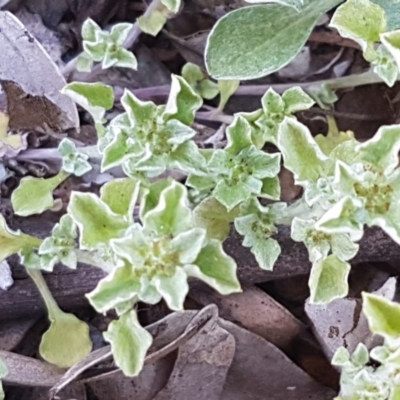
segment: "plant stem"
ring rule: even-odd
[[[383,82],[381,78],[371,71],[368,71],[363,73],[341,77],[311,82],[259,85],[241,85],[232,96],[263,96],[267,90],[271,88],[278,93],[282,93],[288,89],[295,86],[301,88],[308,93],[312,89],[325,85],[334,90],[354,87]],[[155,97],[168,97],[170,90],[170,85],[162,85],[153,87],[134,89],[131,92],[141,100],[150,100]],[[122,91],[115,90],[116,99],[122,96]]]
[[[28,274],[34,282],[38,289],[46,305],[48,311],[49,319],[53,322],[61,311],[58,305],[48,287],[46,282],[43,277],[42,273],[38,270],[26,268]]]

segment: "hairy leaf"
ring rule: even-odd
[[[207,68],[211,76],[217,79],[237,79],[241,80],[258,78],[273,73],[288,64],[300,51],[306,42],[314,26],[321,15],[341,2],[341,0],[311,0],[299,12],[293,8],[278,4],[264,5],[258,5],[237,9],[227,14],[219,20],[209,35],[205,55]]]
[[[104,337],[111,345],[115,363],[123,372],[127,376],[136,376],[142,369],[147,351],[152,343],[152,336],[143,328],[140,325],[135,311],[131,310],[121,315],[119,319],[110,323],[108,330],[104,333]]]

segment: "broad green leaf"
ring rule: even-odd
[[[375,334],[377,334],[389,340],[395,340],[400,338],[400,326],[399,322],[400,318],[400,304],[398,303],[392,302],[380,296],[370,293],[362,292],[363,304],[363,312],[368,321],[370,330]]]
[[[285,118],[285,120],[281,123],[278,136],[278,146],[282,153],[285,167],[293,173],[295,178],[296,182],[301,183],[307,181],[315,181],[324,174],[324,168],[327,158],[322,152],[306,126],[299,122],[289,118]]]
[[[161,31],[167,21],[167,11],[166,6],[160,10],[155,10],[150,13],[151,14],[146,16],[142,15],[141,17],[137,18],[137,22],[141,30],[146,33],[150,35],[155,36]]]
[[[84,193],[72,192],[68,208],[68,212],[78,227],[80,232],[80,244],[82,249],[90,250],[95,249],[100,245],[108,245],[109,241],[113,238],[119,237],[120,232],[128,227],[126,219],[122,216],[113,212],[109,206],[93,193]]]
[[[213,99],[218,95],[219,91],[218,85],[207,78],[206,74],[203,71],[198,65],[189,62],[184,65],[181,72],[182,76],[195,92],[205,99]]]
[[[207,197],[193,210],[194,225],[206,229],[208,239],[215,239],[223,241],[229,236],[230,228],[230,224],[237,215],[239,210],[236,208],[229,212],[222,204],[212,197]]]
[[[332,18],[330,26],[337,29],[341,36],[352,39],[358,43],[364,52],[369,51],[374,42],[380,41],[380,34],[385,32],[387,23],[385,13],[383,9],[372,2],[368,0],[348,0],[340,6],[339,6]]]
[[[195,173],[199,175],[204,173],[206,169],[206,160],[201,153],[196,143],[191,140],[187,140],[170,153],[168,163],[168,167],[171,169],[177,169],[186,174]]]
[[[282,96],[282,100],[284,101],[286,114],[292,114],[296,112],[308,109],[312,107],[316,102],[306,93],[299,87],[292,87],[284,92]]]
[[[278,176],[275,177],[262,179],[262,183],[263,185],[259,197],[265,198],[273,200],[279,200],[281,195],[281,190],[279,178]]]
[[[400,68],[400,30],[397,30],[385,33],[384,33],[380,35],[380,39],[383,45],[386,49],[391,55],[395,61],[398,68],[399,70]],[[400,2],[399,5],[400,7]]]
[[[190,230],[181,233],[171,240],[169,247],[174,254],[175,252],[179,254],[179,262],[182,264],[189,264],[194,262],[198,255],[205,241],[206,235],[205,229],[199,228],[197,227]]]
[[[11,194],[11,200],[15,214],[22,216],[29,216],[35,214],[40,214],[46,210],[54,207],[53,190],[70,176],[63,170],[54,177],[45,179],[44,178],[28,177],[24,177],[20,182],[20,186]]]
[[[174,311],[183,311],[183,307],[185,298],[189,291],[189,286],[187,282],[187,276],[183,268],[175,268],[175,274],[171,276],[159,275],[153,279],[154,285],[159,293],[160,293],[170,309]]]
[[[374,3],[378,5],[385,10],[386,15],[387,19],[387,31],[392,31],[396,29],[400,28],[400,0],[373,0]]]
[[[350,270],[350,266],[348,263],[341,260],[334,255],[330,255],[326,259],[322,259],[318,261],[313,265],[309,279],[310,295],[310,303],[315,304],[325,304],[335,299],[346,296],[348,292],[348,283],[347,281]]]
[[[4,261],[8,257],[12,255],[17,253],[26,247],[31,247],[35,248],[39,247],[42,241],[39,239],[29,235],[24,234],[19,231],[12,231],[7,225],[5,218],[0,213],[0,262]]]
[[[240,151],[253,145],[251,138],[251,127],[248,121],[244,117],[240,116],[236,116],[233,122],[228,126],[226,130],[227,140],[227,145],[225,150],[233,154],[238,154]]]
[[[235,93],[238,88],[240,84],[240,80],[219,80],[218,82],[218,86],[220,94],[220,99],[218,107],[219,110],[223,110],[224,108],[231,96]]]
[[[228,211],[231,211],[238,205],[242,202],[249,199],[251,196],[251,190],[247,187],[245,183],[240,182],[233,184],[224,180],[220,180],[217,184],[213,192],[213,197],[224,206],[225,206]]]
[[[176,13],[180,10],[181,4],[182,3],[181,0],[161,0],[161,3],[167,7],[171,12]]]
[[[138,62],[134,54],[131,52],[123,48],[120,48],[114,55],[117,61],[114,65],[116,67],[125,68],[129,68],[135,70],[137,70],[138,66]]]
[[[39,349],[40,355],[48,362],[62,368],[69,368],[85,358],[90,352],[92,348],[92,343],[89,334],[89,326],[84,322],[80,320],[72,314],[68,314],[58,310],[57,314],[50,318],[51,324],[49,329],[43,334]]]
[[[166,120],[176,119],[186,125],[191,125],[194,121],[195,113],[201,106],[203,102],[200,96],[196,94],[187,82],[181,77],[176,75],[172,75],[170,94],[162,117]]]
[[[241,291],[240,284],[236,275],[237,266],[233,258],[232,258],[225,253],[220,242],[216,240],[212,239],[201,251],[193,265],[186,265],[184,268],[188,276],[197,278],[203,281],[223,295],[225,295]]]
[[[156,113],[156,106],[153,102],[147,101],[142,101],[129,91],[130,90],[125,89],[124,93],[121,99],[121,103],[123,106],[129,117],[129,120],[133,122],[133,127],[139,127],[145,131],[151,129],[154,122],[154,118]]]
[[[254,255],[258,263],[260,268],[268,271],[272,271],[273,267],[281,252],[281,248],[278,242],[274,239],[266,239],[262,240],[257,240],[251,247],[251,251]]]
[[[170,181],[170,183],[160,194],[159,202],[156,207],[146,212],[142,220],[145,231],[152,231],[161,236],[166,235],[172,235],[174,236],[191,228],[193,224],[191,211],[188,205],[187,192],[186,188],[181,184],[175,181]]]
[[[91,114],[95,122],[101,122],[105,114],[105,111],[111,109],[114,103],[114,95],[112,87],[99,83],[93,83],[73,82],[66,85],[60,92],[68,96]]]
[[[390,87],[391,87],[395,84],[399,74],[398,64],[397,64],[395,59],[391,53],[382,45],[376,49],[378,59],[372,62],[373,68],[373,72],[380,76],[385,83]]]
[[[101,188],[100,193],[100,197],[103,202],[107,204],[114,213],[128,217],[129,221],[133,222],[133,211],[139,195],[140,182],[129,178],[119,178],[106,183]]]
[[[141,197],[139,214],[141,221],[147,212],[153,209],[158,205],[162,191],[169,187],[172,183],[172,179],[161,179],[152,183],[147,187],[143,190],[143,194]]]
[[[106,277],[100,280],[94,290],[86,295],[91,305],[100,313],[104,313],[114,308],[121,303],[135,299],[141,290],[140,285],[140,281],[131,265],[126,264],[124,266],[116,268]]]
[[[354,140],[354,134],[352,131],[348,131],[344,132],[342,131],[337,133],[328,132],[328,135],[319,134],[314,138],[316,142],[319,146],[324,154],[328,157],[336,147],[337,148],[340,144],[350,140]]]
[[[133,310],[124,314],[116,321],[111,322],[106,333],[104,333],[105,340],[111,344],[112,351],[116,365],[119,367],[126,376],[137,376],[143,367],[146,354],[152,342],[152,337],[140,324],[137,317],[136,312]]]
[[[118,23],[113,26],[110,32],[110,37],[114,43],[118,46],[122,46],[128,37],[130,32],[133,28],[133,24],[129,23]]]
[[[107,44],[103,41],[99,41],[93,42],[83,41],[83,46],[82,46],[85,53],[86,54],[94,61],[98,62],[102,61],[105,57],[107,49]]]
[[[369,353],[367,348],[363,343],[359,343],[356,348],[352,354],[351,359],[354,365],[359,366],[363,366],[369,362]]]
[[[361,201],[350,197],[344,197],[335,204],[319,219],[315,225],[315,228],[324,232],[335,234],[348,234],[352,240],[356,241],[361,239],[363,235],[363,225],[366,221],[358,220],[358,213],[363,210]]]
[[[371,167],[386,174],[390,173],[398,166],[398,155],[400,148],[400,125],[393,125],[389,126],[382,126],[377,132],[374,137],[363,143],[358,148],[363,161],[369,163]]]
[[[350,354],[348,350],[344,347],[339,347],[334,354],[332,360],[331,359],[331,364],[335,366],[344,366],[350,362]]]
[[[82,38],[85,40],[93,42],[97,41],[98,35],[101,31],[101,29],[97,23],[90,18],[87,18],[83,24],[82,27]]]
[[[217,79],[235,79],[242,80],[255,79],[277,71],[289,63],[301,50],[318,20],[325,12],[339,4],[342,0],[312,0],[299,12],[292,8],[278,4],[264,5],[258,5],[240,8],[227,14],[217,21],[208,38],[205,57],[207,68],[211,76]]]

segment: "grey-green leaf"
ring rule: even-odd
[[[222,17],[214,27],[209,36],[206,48],[206,66],[211,76],[218,79],[234,79],[245,80],[258,78],[275,72],[289,63],[298,54],[308,38],[314,26],[321,15],[341,2],[341,0],[310,0],[307,5],[299,12],[293,8],[277,4],[259,5],[240,8]]]

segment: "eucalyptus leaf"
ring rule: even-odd
[[[152,342],[152,336],[143,328],[140,325],[135,311],[131,310],[120,316],[119,320],[111,322],[107,330],[104,334],[104,338],[110,343],[115,363],[123,372],[127,376],[135,376],[139,374],[143,366],[146,354]]]
[[[280,4],[258,5],[240,8],[227,14],[219,20],[213,28],[208,38],[205,57],[207,69],[211,76],[217,79],[245,80],[258,78],[276,72],[293,60],[303,47],[317,21],[325,12],[339,4],[342,0],[310,0],[300,11]]]

